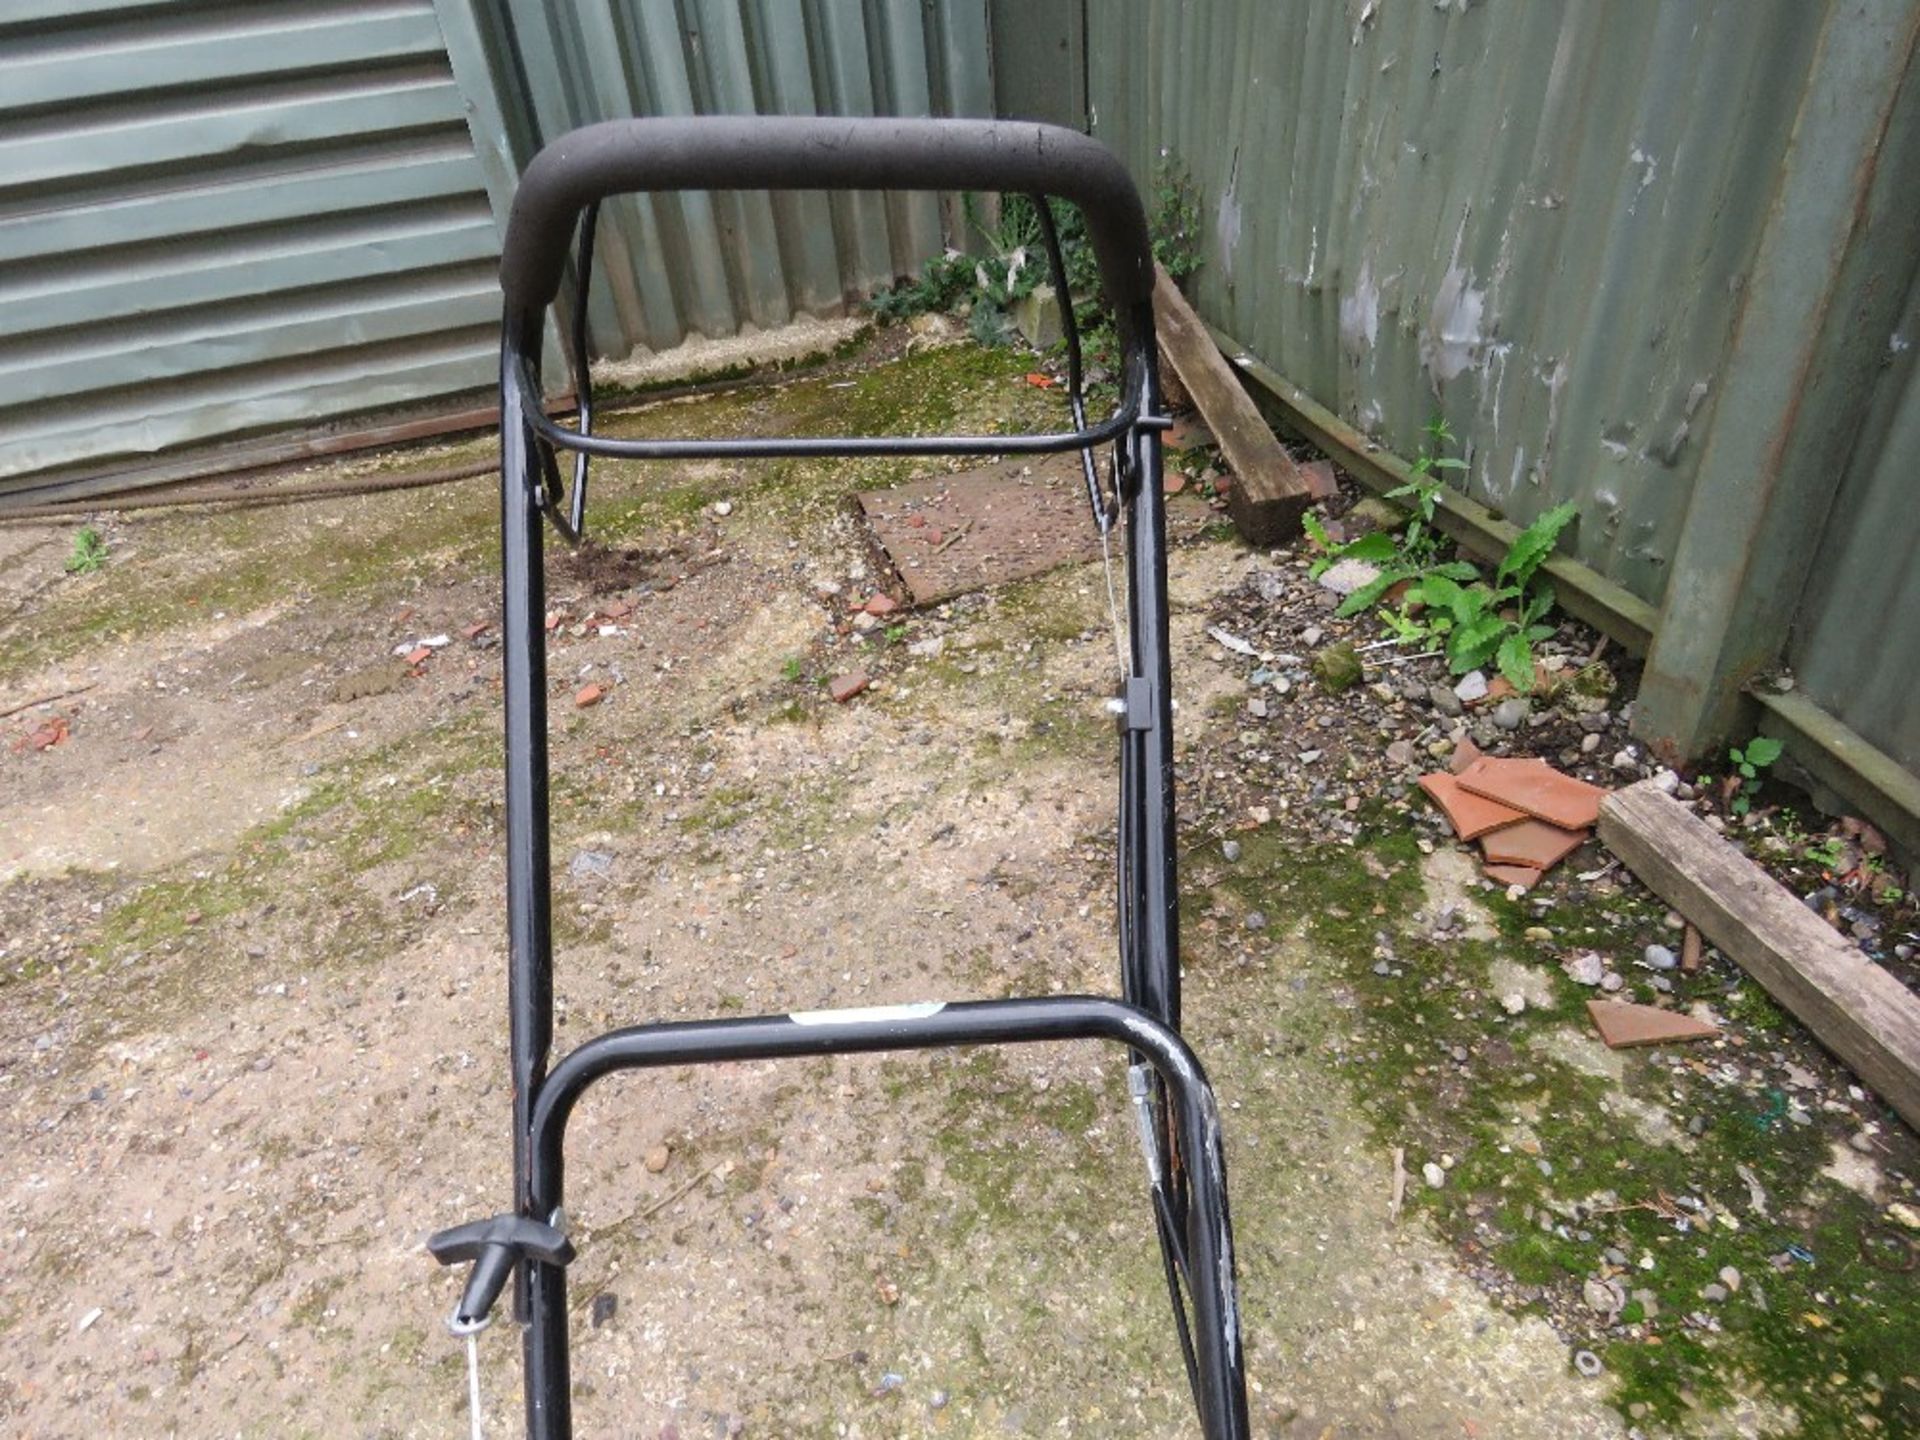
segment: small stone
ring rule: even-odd
[[[1554,937],[1552,929],[1542,926],[1532,926],[1526,928],[1523,933],[1523,937],[1527,940],[1539,943],[1550,943]]]
[[[863,609],[865,614],[875,617],[882,617],[892,614],[900,608],[897,602],[884,592],[876,592],[866,603]]]
[[[575,879],[604,878],[610,876],[614,865],[614,856],[607,852],[583,849],[572,856],[568,867],[570,876]]]
[[[1674,988],[1672,980],[1665,975],[1654,975],[1650,982],[1655,990],[1664,994],[1671,994]]]
[[[1741,1289],[1742,1279],[1740,1271],[1731,1265],[1719,1269],[1718,1276],[1721,1283],[1731,1292],[1737,1292]]]
[[[1435,710],[1448,717],[1458,717],[1464,713],[1464,707],[1460,698],[1450,688],[1439,685],[1431,685],[1427,691],[1427,698]]]
[[[1450,1052],[1450,1056],[1455,1063],[1464,1064],[1469,1060],[1469,1053],[1465,1047],[1455,1045]]]
[[[1229,839],[1222,843],[1222,852],[1224,859],[1230,863],[1238,861],[1243,853],[1241,844],[1236,840]]]
[[[1643,955],[1646,964],[1651,968],[1661,971],[1671,970],[1677,967],[1678,959],[1668,947],[1652,943],[1645,948]]]
[[[1601,984],[1606,973],[1603,960],[1598,954],[1588,951],[1578,954],[1565,962],[1563,968],[1568,977],[1576,983],[1585,986],[1593,986]]]
[[[1318,651],[1311,662],[1312,672],[1324,691],[1330,694],[1337,694],[1350,688],[1362,679],[1362,665],[1351,642],[1343,642]]]
[[[1379,579],[1381,572],[1377,566],[1365,561],[1351,558],[1337,561],[1320,575],[1318,582],[1322,587],[1340,596],[1350,595]]]
[[[1249,930],[1260,930],[1265,928],[1268,922],[1263,912],[1256,910],[1247,913],[1243,920],[1244,927]]]
[[[601,1328],[615,1317],[618,1307],[618,1297],[611,1292],[603,1291],[593,1298],[591,1310],[591,1328]]]
[[[1629,747],[1616,752],[1610,763],[1615,770],[1631,770],[1636,768],[1637,761],[1633,750]]]
[[[1707,1126],[1706,1118],[1702,1115],[1694,1115],[1689,1120],[1687,1126],[1688,1134],[1697,1137],[1705,1133]]]
[[[1503,1008],[1507,1014],[1517,1016],[1525,1012],[1528,1004],[1523,993],[1513,992],[1502,997],[1501,1002]]]
[[[1494,724],[1503,730],[1516,730],[1526,719],[1530,710],[1529,701],[1519,697],[1512,697],[1500,702],[1495,708],[1491,717]]]
[[[1608,1247],[1603,1253],[1608,1264],[1621,1269],[1627,1268],[1628,1258],[1624,1252],[1615,1247]]]
[[[648,1172],[654,1174],[662,1173],[667,1167],[671,1158],[671,1147],[664,1143],[653,1145],[645,1154],[643,1163]]]
[[[728,500],[722,500],[714,503],[712,507],[713,513],[717,516],[723,518],[730,516],[733,510],[733,503]]]
[[[1573,1358],[1575,1367],[1579,1374],[1588,1379],[1598,1378],[1604,1371],[1603,1363],[1595,1353],[1589,1350],[1582,1349],[1576,1351]]]
[[[1306,627],[1301,633],[1300,638],[1301,644],[1306,648],[1310,649],[1319,645],[1325,633],[1322,627],[1315,625]]]
[[[1381,977],[1387,977],[1392,973],[1390,964],[1385,959],[1376,962],[1372,968],[1374,974]]]
[[[1700,1292],[1703,1299],[1716,1304],[1725,1302],[1729,1295],[1728,1287],[1716,1282],[1704,1286]]]
[[[1610,993],[1619,992],[1624,986],[1624,979],[1618,973],[1609,971],[1603,977],[1600,983],[1603,990]]]
[[[1579,746],[1581,754],[1591,755],[1600,747],[1601,737],[1596,733],[1589,733],[1582,736]]]
[[[1431,1188],[1436,1189],[1442,1188],[1445,1182],[1445,1172],[1439,1164],[1431,1161],[1422,1164],[1422,1174],[1426,1184]]]
[[[1267,701],[1259,696],[1253,696],[1247,702],[1247,710],[1252,717],[1260,719],[1268,718],[1269,710]]]
[[[1466,672],[1453,687],[1453,692],[1457,699],[1464,703],[1473,703],[1485,698],[1488,692],[1489,685],[1484,673],[1478,670]]]
[[[1672,769],[1663,767],[1655,771],[1651,778],[1655,788],[1668,795],[1674,795],[1680,784],[1679,776]]]
[[[1389,744],[1385,753],[1387,761],[1394,766],[1401,768],[1411,767],[1416,761],[1417,753],[1412,742],[1402,738]]]

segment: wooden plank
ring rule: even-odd
[[[1237,529],[1251,544],[1271,545],[1293,540],[1301,534],[1301,517],[1314,498],[1308,479],[1281,446],[1255,404],[1215,346],[1207,329],[1163,269],[1157,265],[1154,298],[1155,321],[1162,350],[1177,377],[1209,425],[1234,476],[1228,496],[1228,511]]]
[[[1920,1129],[1920,998],[1862,953],[1688,809],[1645,781],[1609,795],[1600,808],[1599,830],[1602,840],[1650,887],[1735,960],[1916,1129]]]

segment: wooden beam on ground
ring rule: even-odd
[[[1599,837],[1636,875],[1738,963],[1916,1129],[1920,1129],[1920,998],[1830,927],[1787,890],[1685,807],[1645,781],[1615,792],[1601,804]]]
[[[1250,543],[1266,546],[1294,540],[1301,534],[1301,517],[1314,498],[1309,480],[1281,446],[1259,410],[1219,352],[1205,326],[1162,268],[1157,265],[1154,298],[1155,321],[1162,352],[1215,436],[1234,478],[1228,493],[1228,511],[1237,529]]]

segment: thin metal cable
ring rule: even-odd
[[[471,1440],[484,1440],[482,1425],[482,1412],[477,1347],[478,1332],[467,1333],[466,1340],[468,1366],[470,1429]]]

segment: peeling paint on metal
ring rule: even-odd
[[[1648,601],[1660,601],[1702,453],[1709,404],[1682,404],[1691,387],[1722,372],[1752,259],[1773,207],[1798,104],[1827,26],[1846,23],[1831,0],[1789,8],[1757,27],[1742,7],[1653,0],[1638,6],[1388,5],[1372,0],[1310,0],[1298,5],[1110,0],[1088,9],[1089,85],[1097,135],[1117,148],[1144,185],[1165,150],[1191,175],[1217,230],[1188,289],[1202,315],[1334,412],[1403,456],[1418,453],[1422,426],[1438,411],[1475,456],[1467,493],[1522,524],[1561,500],[1597,513],[1569,539],[1580,561]],[[1610,531],[1593,492],[1604,483],[1622,520]],[[1632,427],[1624,454],[1598,440],[1616,422]],[[1232,269],[1219,245],[1231,232]]]

